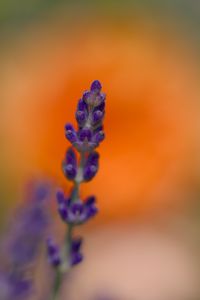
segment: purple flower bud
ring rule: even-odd
[[[86,120],[87,117],[86,112],[79,110],[76,112],[76,119],[77,121],[80,126],[83,125]]]
[[[103,112],[104,112],[105,106],[105,101],[102,101],[96,108],[95,106],[95,110],[99,110]]]
[[[89,181],[90,180],[94,177],[98,170],[98,164],[99,156],[97,152],[94,152],[90,153],[87,159],[84,169],[83,173],[83,177],[85,181]]]
[[[71,249],[73,252],[76,252],[80,250],[82,243],[82,238],[80,237],[76,237],[78,238],[75,238],[72,240]]]
[[[65,221],[68,215],[67,208],[67,201],[69,201],[65,199],[63,192],[59,191],[56,196],[57,196],[58,210],[60,216],[63,221]]]
[[[83,255],[80,253],[72,253],[71,256],[71,265],[74,266],[80,263],[80,261],[81,263],[83,259]]]
[[[90,196],[86,198],[85,202],[86,206],[89,206],[95,204],[96,200],[95,196]]]
[[[93,141],[98,147],[98,144],[104,140],[105,139],[105,135],[103,131],[101,131],[103,130],[99,131],[94,135],[92,141],[93,139]]]
[[[96,92],[100,92],[102,87],[100,82],[98,80],[94,80],[96,81],[93,81],[91,85],[90,90]]]
[[[84,175],[83,176],[85,181],[89,181],[96,175],[98,168],[96,166],[92,165],[91,166],[87,166],[84,171]]]
[[[96,110],[95,112],[94,110],[93,117],[93,123],[96,123],[102,121],[104,113],[103,115],[103,112],[100,110]]]
[[[86,90],[83,94],[83,97],[82,98],[84,102],[85,100],[86,104],[91,95],[91,92],[87,91]]]
[[[78,103],[77,111],[80,111],[78,110],[83,111],[87,111],[87,105],[85,101],[83,100],[85,99],[80,99]]]
[[[80,130],[79,133],[79,138],[81,142],[82,140],[82,142],[87,139],[89,141],[90,141],[92,137],[92,133],[90,129],[86,128],[84,128]]]
[[[77,160],[75,151],[71,148],[69,148],[66,154],[66,158],[64,162],[63,163],[63,171],[66,177],[70,180],[74,180],[76,176],[77,172]]]
[[[66,163],[68,164],[72,164],[76,169],[77,165],[77,159],[75,151],[73,150],[74,149],[70,147],[70,149],[69,147],[66,153]]]
[[[76,176],[77,172],[76,168],[73,168],[75,167],[71,164],[68,164],[63,166],[63,171],[66,177],[70,180],[74,180]]]
[[[65,129],[65,135],[68,140],[72,143],[76,142],[77,140],[77,136],[75,130],[71,124],[66,124]]]
[[[104,93],[100,93],[100,95],[101,101],[99,102],[103,103],[104,102],[105,103],[106,98],[106,94]]]
[[[76,265],[82,261],[83,260],[83,256],[80,252],[80,250],[82,243],[82,238],[75,238],[72,240],[71,249],[71,264],[72,266]]]
[[[105,95],[102,93],[100,93],[101,89],[101,85],[99,81],[97,80],[91,84],[90,92],[88,91],[86,91],[83,95],[83,100],[87,103],[89,107],[93,107],[93,108],[99,105],[104,101],[105,101]]]
[[[99,156],[98,152],[94,151],[92,152],[88,155],[87,162],[86,164],[90,165],[94,165],[98,166]]]
[[[87,209],[87,217],[88,219],[96,215],[98,211],[98,210],[95,204],[96,204],[96,198],[93,196],[88,197],[85,201],[85,205]]]
[[[60,252],[59,248],[54,242],[52,239],[53,238],[48,238],[47,241],[47,253],[49,262],[52,266],[57,267],[61,264]]]

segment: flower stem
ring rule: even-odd
[[[68,224],[63,249],[63,260],[64,262],[62,266],[56,270],[55,278],[53,287],[53,291],[51,300],[59,300],[59,295],[64,275],[65,274],[70,271],[70,256],[71,246],[73,234],[73,230],[74,226],[72,224]],[[71,194],[71,201],[74,202],[79,199],[79,191],[82,180],[74,181],[74,185]],[[85,154],[81,152],[80,155],[80,160],[78,172],[82,178],[82,174],[85,161]]]
[[[63,277],[63,273],[58,269],[56,272],[55,276],[55,280],[54,283],[52,296],[51,300],[58,300],[60,288],[62,283]]]

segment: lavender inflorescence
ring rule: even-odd
[[[75,226],[82,225],[96,215],[98,211],[96,204],[96,198],[93,196],[89,196],[83,201],[80,196],[80,183],[91,181],[98,171],[99,163],[99,155],[95,150],[104,139],[105,137],[103,129],[103,120],[105,113],[105,94],[101,92],[101,83],[97,80],[92,83],[89,91],[84,92],[83,96],[78,102],[77,109],[75,115],[78,126],[77,131],[70,122],[65,125],[65,135],[67,139],[71,144],[67,151],[64,159],[62,163],[63,172],[67,179],[73,182],[73,187],[69,196],[65,196],[63,191],[58,191],[56,196],[57,198],[58,212],[63,222],[67,224],[67,232],[65,241],[62,250],[51,238],[47,240],[47,247],[48,259],[51,264],[56,270],[55,284],[52,299],[57,299],[57,298],[62,280],[62,274],[67,272],[71,267],[79,263],[83,260],[83,256],[81,252],[82,238],[73,237],[73,229]]]
[[[49,197],[49,185],[42,183],[35,182],[28,191],[28,201],[19,208],[16,214],[13,218],[12,224],[10,224],[8,232],[8,237],[1,241],[1,245],[3,252],[7,254],[7,256],[2,258],[0,274],[0,299],[5,300],[10,300],[14,299],[19,300],[27,299],[33,291],[33,279],[31,275],[35,261],[39,254],[39,251],[50,221],[47,209],[46,201]]]
[[[86,91],[83,95],[82,99],[79,100],[76,112],[76,118],[78,125],[78,131],[75,130],[72,124],[67,123],[65,127],[65,133],[66,137],[69,141],[78,151],[83,153],[92,151],[103,141],[105,136],[103,130],[102,122],[105,114],[105,94],[101,93],[101,85],[99,81],[94,81],[91,86],[90,91]]]

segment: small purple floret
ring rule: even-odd
[[[74,180],[77,174],[77,160],[75,151],[71,148],[69,148],[66,154],[66,157],[64,161],[63,162],[63,171],[66,177],[70,180]]]
[[[71,248],[73,252],[78,252],[79,251],[82,244],[82,242],[83,242],[81,237],[76,237],[78,238],[74,238],[72,241],[72,243]]]
[[[78,103],[77,110],[78,111],[87,111],[87,105],[85,101],[83,100],[85,99],[80,99]]]
[[[65,129],[65,134],[67,139],[72,143],[76,142],[77,140],[77,136],[75,130],[71,124],[66,124]]]
[[[85,91],[83,94],[83,98],[82,96],[83,102],[84,100],[87,104],[88,99],[90,98],[91,94],[89,91]]]
[[[83,256],[81,252],[80,254],[80,250],[82,243],[82,238],[75,238],[72,240],[71,249],[71,265],[73,266],[78,264],[83,260]]]
[[[57,197],[58,209],[59,214],[62,220],[65,221],[67,217],[68,213],[67,212],[67,203],[69,200],[64,197],[64,193],[62,191],[58,191],[56,197]]]
[[[76,119],[79,125],[80,126],[84,124],[87,118],[87,116],[86,112],[79,110],[76,112]]]
[[[94,110],[93,117],[93,123],[97,123],[101,121],[102,121],[103,116],[103,112],[100,110],[96,110],[95,112]]]
[[[47,241],[47,253],[49,262],[52,266],[57,267],[61,264],[60,252],[59,248],[54,242],[52,239],[53,238],[48,238]]]
[[[100,82],[97,80],[96,80],[92,82],[90,89],[91,91],[100,92],[102,87]]]
[[[71,265],[74,266],[80,263],[80,261],[81,263],[83,259],[83,255],[80,253],[72,253],[71,256]]]
[[[87,221],[92,217],[96,215],[97,211],[95,203],[95,197],[91,196],[93,197],[88,197],[84,202],[80,200],[73,202],[64,198],[65,197],[57,199],[58,203],[58,210],[62,220],[68,224],[79,225],[86,222]]]
[[[103,131],[100,131],[96,133],[93,137],[93,141],[96,145],[100,145],[98,144],[103,141],[105,139],[105,135]]]
[[[92,137],[92,131],[88,128],[84,128],[80,130],[79,133],[79,138],[81,142],[86,141],[84,140],[90,141]]]
[[[98,168],[99,154],[97,152],[93,152],[88,155],[88,157],[85,166],[84,165],[83,176],[84,180],[87,181],[91,180],[96,174],[98,170]]]

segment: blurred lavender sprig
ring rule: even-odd
[[[3,252],[7,254],[1,257],[0,276],[0,300],[9,300],[14,299],[19,300],[28,299],[28,296],[34,291],[32,273],[34,264],[39,253],[40,247],[42,244],[47,227],[49,223],[49,216],[47,210],[46,204],[49,194],[49,186],[46,184],[36,182],[28,189],[28,193],[26,201],[17,211],[13,217],[6,236],[1,242],[2,253]]]
[[[80,183],[91,181],[98,171],[99,163],[99,155],[95,150],[104,139],[105,136],[103,130],[103,120],[105,113],[105,95],[101,91],[101,83],[97,80],[91,84],[90,90],[85,92],[79,101],[75,115],[78,124],[78,128],[76,131],[71,123],[66,124],[65,129],[65,135],[71,145],[67,151],[62,166],[63,172],[67,179],[73,183],[71,193],[67,197],[62,190],[57,192],[58,211],[62,220],[67,226],[66,234],[63,246],[59,247],[51,237],[47,241],[47,248],[48,260],[55,270],[55,280],[51,297],[52,300],[58,299],[61,285],[63,280],[63,276],[69,271],[71,267],[78,264],[83,260],[83,256],[81,252],[82,238],[78,237],[74,237],[73,231],[74,227],[82,225],[97,214],[98,210],[96,206],[96,198],[92,195],[83,200],[80,195]]]

